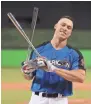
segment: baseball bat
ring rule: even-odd
[[[36,25],[37,19],[39,9],[40,8],[34,7],[32,19],[31,27],[32,31],[31,42],[33,41],[33,38]]]
[[[40,55],[33,45],[24,31],[18,22],[15,18],[12,13],[9,12],[7,15],[14,25],[21,34],[25,39],[27,42],[32,48],[38,57],[40,57]]]
[[[35,30],[37,19],[39,8],[35,7],[34,6],[33,12],[32,21],[31,25],[32,33],[30,40],[32,44],[33,43],[33,39]],[[29,60],[29,58],[31,50],[31,46],[29,44],[28,49],[28,51],[26,60]]]

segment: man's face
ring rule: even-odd
[[[73,26],[73,22],[69,19],[65,18],[61,18],[55,26],[55,28],[54,26],[55,32],[57,34],[55,34],[57,38],[59,38],[63,40],[68,39],[70,36],[72,32]]]

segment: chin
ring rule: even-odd
[[[66,37],[59,37],[60,40],[66,40],[68,38]]]

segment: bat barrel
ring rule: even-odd
[[[22,35],[26,40],[28,43],[32,48],[36,54],[36,55],[40,57],[40,55],[33,45],[24,31],[18,22],[15,18],[12,13],[8,12],[10,13],[7,14],[10,19],[15,26]]]

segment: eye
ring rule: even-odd
[[[62,25],[63,28],[66,24],[64,23],[60,25]]]
[[[71,26],[67,26],[67,27],[70,31],[72,28]]]

